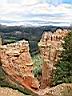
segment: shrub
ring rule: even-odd
[[[34,66],[34,70],[33,70],[35,77],[37,77],[41,75],[42,73],[42,69],[41,65],[43,64],[43,61],[41,57],[40,58],[40,54],[35,54],[37,55],[34,55],[32,59],[33,59]]]

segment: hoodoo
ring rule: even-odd
[[[53,72],[55,69],[54,65],[55,65],[60,58],[59,57],[59,56],[61,53],[63,49],[62,46],[63,41],[64,43],[63,39],[66,35],[67,37],[68,31],[66,30],[57,29],[56,32],[52,33],[52,32],[47,33],[49,32],[44,32],[40,41],[38,44],[40,50],[41,56],[43,60],[42,71],[42,83],[41,84],[42,88],[46,88],[48,85],[50,87],[52,83]]]

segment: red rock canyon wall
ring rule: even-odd
[[[43,60],[42,71],[42,82],[41,86],[44,88],[48,86],[50,87],[52,83],[53,72],[55,69],[54,65],[55,65],[60,58],[59,57],[59,56],[61,53],[63,49],[62,47],[62,43],[64,43],[63,39],[66,35],[67,37],[68,32],[69,31],[65,30],[58,29],[57,31],[53,33],[51,32],[44,32],[40,41],[38,44],[40,50],[41,56]]]
[[[0,46],[0,58],[2,65],[2,67],[3,69],[10,78],[11,79],[15,82],[15,81],[17,82],[24,87],[33,89],[37,89],[39,88],[39,84],[36,78],[34,78],[34,76],[32,72],[33,68],[33,65],[31,57],[29,51],[29,46],[28,41],[23,40],[15,43],[14,43]]]

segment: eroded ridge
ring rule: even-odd
[[[56,68],[54,66],[60,58],[59,57],[62,51],[63,51],[62,44],[63,42],[64,44],[64,39],[63,41],[64,37],[66,37],[68,35],[68,31],[66,30],[57,29],[56,32],[52,33],[53,32],[44,32],[40,41],[38,44],[40,50],[41,56],[43,60],[42,71],[42,81],[41,85],[44,89],[45,88],[48,86],[50,87],[52,83],[53,72]]]
[[[23,40],[15,43],[13,43],[9,44],[0,46],[0,58],[2,66],[3,69],[12,81],[15,82],[19,83],[19,84],[28,89],[35,89],[35,90],[39,88],[39,84],[36,78],[34,78],[34,76],[32,72],[33,68],[33,64],[29,51],[29,45],[28,41]]]

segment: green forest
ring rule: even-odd
[[[17,26],[8,26],[0,25],[0,35],[2,36],[3,40],[3,44],[5,44],[9,43],[14,42],[25,39],[25,40],[29,41],[30,49],[30,51],[32,55],[38,53],[39,52],[38,47],[38,43],[40,40],[43,33],[43,32],[47,31],[48,32],[52,31],[53,32],[57,30],[55,29],[61,28],[61,29],[65,28],[68,29],[72,29],[69,27],[63,27],[49,26],[45,26],[35,27],[31,27]]]

